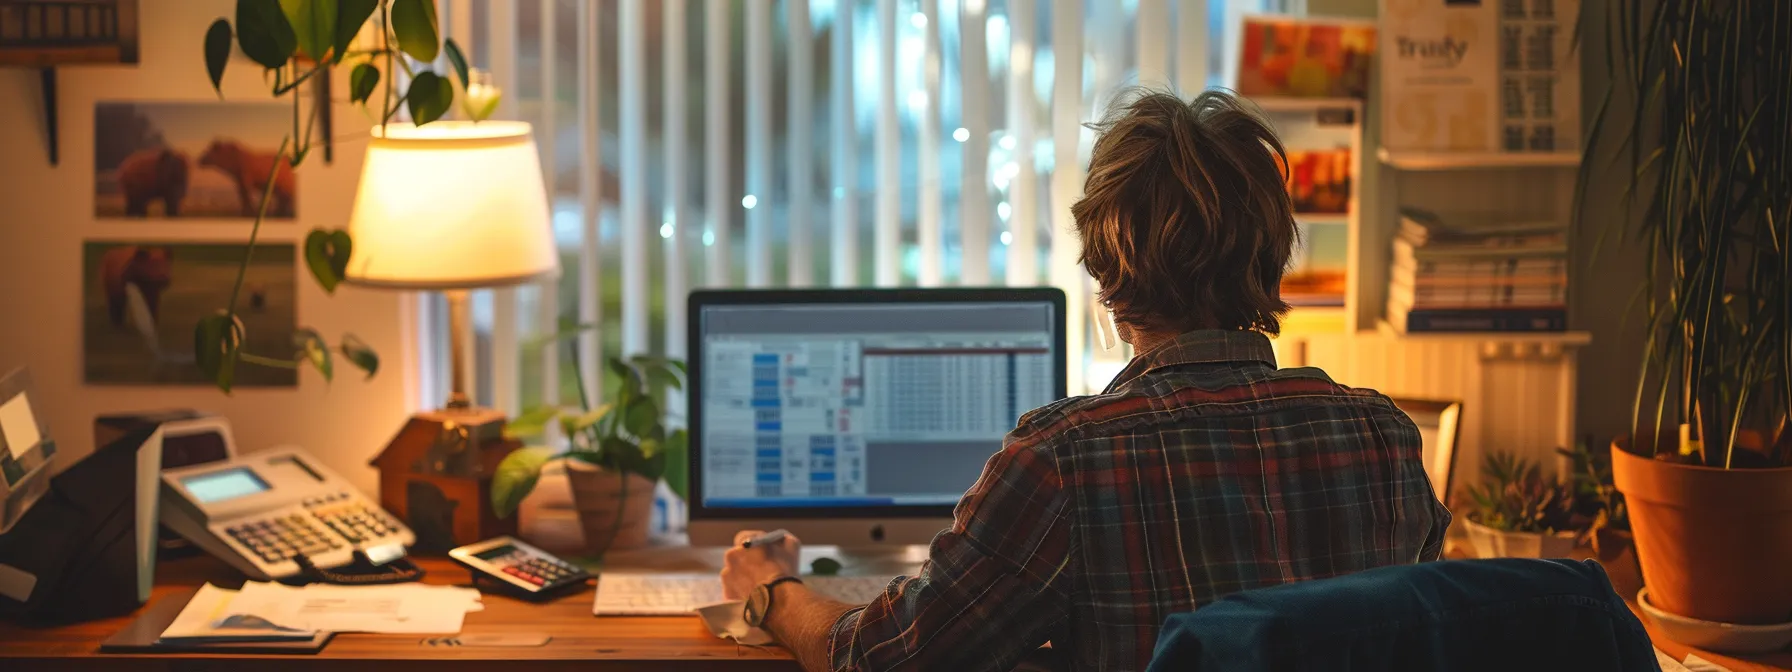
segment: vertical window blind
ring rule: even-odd
[[[514,413],[538,402],[576,402],[576,365],[594,402],[603,395],[606,357],[648,353],[686,357],[684,299],[691,287],[1059,286],[1070,298],[1071,391],[1103,383],[1125,356],[1089,346],[1091,287],[1080,265],[1068,207],[1079,196],[1093,133],[1086,128],[1116,91],[1134,83],[1175,90],[1185,96],[1225,82],[1240,16],[1301,9],[1297,0],[440,0],[446,30],[506,92],[498,116],[534,123],[563,263],[557,282],[474,293],[477,357],[473,385],[480,403]],[[418,351],[425,400],[446,394],[445,307],[433,298],[420,302]],[[589,328],[568,344],[544,338],[574,322]]]

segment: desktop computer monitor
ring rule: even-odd
[[[950,524],[953,508],[1023,413],[1066,396],[1065,296],[1052,288],[990,289],[704,291],[692,293],[689,304],[690,535],[693,545],[729,545],[738,529],[788,529],[807,543],[855,547],[925,543]]]

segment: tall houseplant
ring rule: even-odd
[[[320,75],[347,66],[350,101],[364,108],[380,126],[392,120],[403,106],[417,125],[426,124],[443,116],[453,104],[455,89],[450,79],[424,67],[444,54],[464,92],[469,78],[465,57],[452,39],[441,41],[434,0],[236,0],[235,23],[222,17],[214,21],[205,34],[203,45],[205,67],[215,90],[223,97],[222,80],[234,49],[261,67],[273,98],[291,97],[293,123],[274,160],[284,171],[299,167],[312,149],[320,106],[303,111],[297,89]],[[327,380],[333,378],[333,350],[370,376],[378,370],[378,355],[352,334],[344,334],[333,349],[315,329],[301,328],[292,335],[292,353],[254,353],[243,351],[244,325],[237,317],[237,304],[275,181],[270,174],[256,207],[256,216],[227,304],[195,325],[195,360],[207,378],[228,394],[237,364],[295,368],[310,364]],[[353,242],[345,230],[317,228],[309,232],[304,243],[305,266],[328,294],[344,280]],[[370,22],[378,38],[365,45],[356,39]],[[410,79],[402,91],[397,83],[399,71]]]
[[[1634,400],[1631,435],[1612,445],[1614,483],[1624,494],[1651,603],[1667,612],[1711,621],[1756,624],[1792,621],[1792,492],[1792,435],[1786,430],[1792,403],[1792,177],[1792,4],[1727,0],[1624,2],[1606,2],[1607,69],[1613,84],[1596,116],[1582,169],[1582,185],[1596,173],[1617,169],[1630,177],[1621,203],[1580,203],[1583,213],[1599,212],[1645,245],[1646,282],[1639,293],[1647,342]]]

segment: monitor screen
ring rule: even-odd
[[[207,504],[225,501],[270,490],[270,485],[247,467],[237,467],[182,478],[181,483],[198,503]]]
[[[701,306],[695,316],[700,421],[693,428],[698,443],[693,470],[698,472],[700,507],[716,510],[916,506],[949,507],[961,498],[1021,415],[1062,396],[1061,305],[1043,298],[1035,301],[801,303],[793,301]]]

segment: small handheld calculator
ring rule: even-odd
[[[450,550],[449,558],[472,571],[476,578],[485,578],[496,582],[525,599],[543,599],[567,588],[583,585],[592,577],[586,570],[509,536],[501,536]]]

